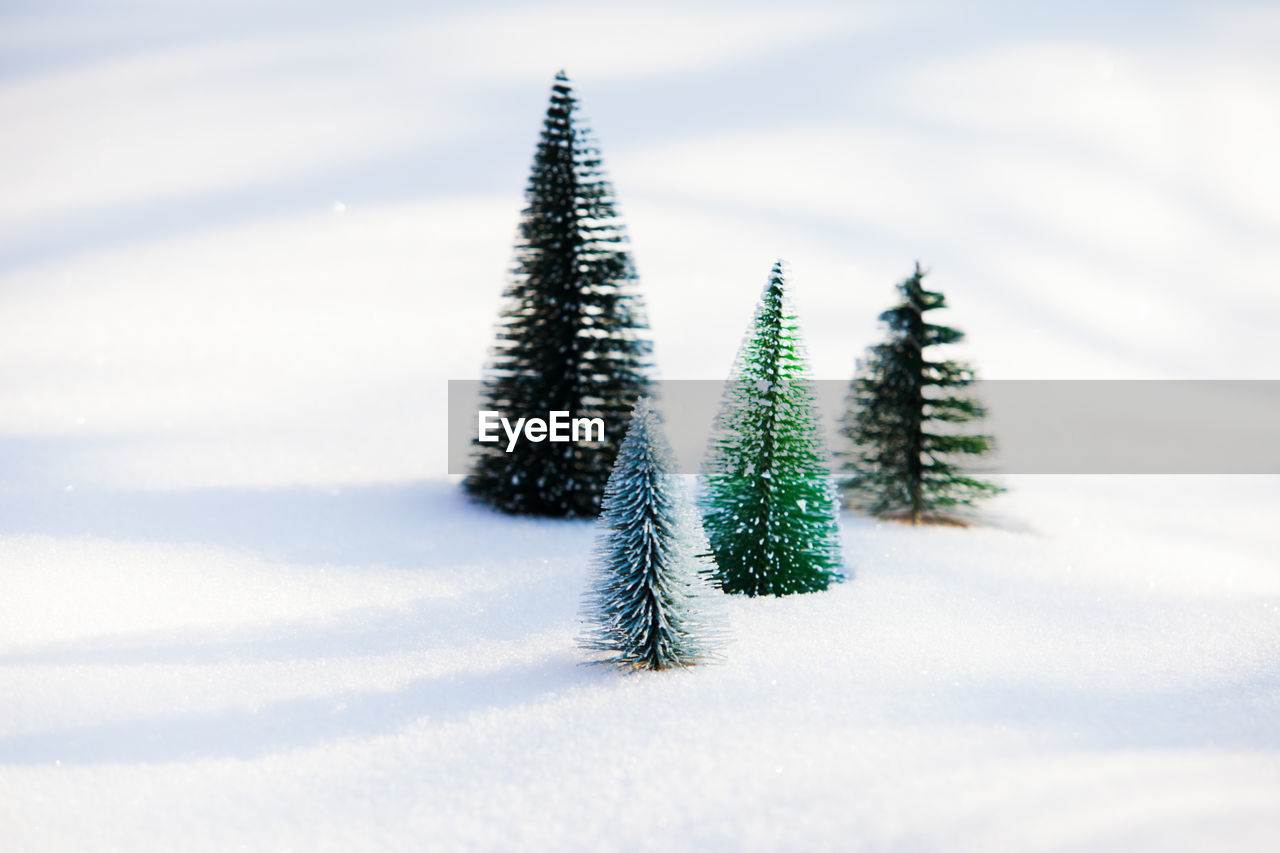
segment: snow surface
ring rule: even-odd
[[[152,497],[79,494],[56,514],[8,503],[5,526],[36,532],[2,537],[7,591],[0,605],[0,817],[8,849],[409,849],[827,848],[1093,850],[1269,849],[1280,822],[1280,588],[1277,478],[1017,478],[992,508],[992,527],[921,529],[845,517],[845,553],[856,577],[826,593],[782,599],[728,599],[733,642],[721,666],[631,677],[584,666],[574,643],[578,597],[586,584],[591,524],[503,518],[466,503],[448,480],[397,487],[166,496],[162,519]]]
[[[735,639],[721,667],[630,678],[581,666],[572,639],[593,536],[591,525],[501,518],[463,502],[445,473],[445,379],[475,379],[490,343],[525,179],[552,75],[564,66],[582,93],[629,226],[664,377],[723,378],[774,259],[784,257],[817,378],[845,379],[914,260],[931,268],[984,378],[1275,378],[1280,242],[1278,12],[1264,4],[835,3],[339,3],[322,0],[139,3],[51,0],[0,8],[0,748],[0,845],[6,850],[516,849],[1272,850],[1280,824],[1280,477],[1011,478],[982,529],[913,529],[846,516],[842,540],[855,578],[821,596],[726,602]]]

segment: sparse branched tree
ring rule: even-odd
[[[725,592],[752,595],[779,595],[819,591],[841,578],[837,498],[812,390],[806,377],[806,358],[799,337],[796,319],[785,294],[781,261],[773,270],[727,387],[704,470],[703,510],[705,530],[718,567],[716,579]]]
[[[485,386],[486,408],[510,417],[547,417],[548,412],[565,411],[573,417],[602,418],[605,426],[603,442],[520,442],[508,453],[504,443],[476,443],[475,460],[464,489],[477,498],[505,512],[549,516],[595,516],[632,406],[648,389],[651,348],[647,319],[611,184],[605,176],[598,148],[578,117],[578,105],[563,71],[555,80],[528,187],[515,252],[515,262]]]
[[[930,348],[960,341],[964,334],[955,328],[926,322],[925,313],[946,307],[943,294],[923,288],[924,271],[917,262],[913,275],[897,286],[903,301],[879,316],[888,328],[888,340],[870,348],[851,385],[848,408],[842,422],[842,432],[851,442],[844,456],[842,489],[850,506],[875,516],[919,523],[961,523],[961,519],[946,512],[998,493],[1003,488],[965,473],[960,457],[986,454],[992,447],[991,436],[961,433],[960,425],[982,418],[986,412],[978,401],[961,391],[975,380],[973,369],[961,361],[928,358]]]
[[[587,627],[581,641],[584,648],[610,655],[602,661],[626,669],[660,669],[689,666],[713,660],[723,639],[712,604],[707,600],[709,563],[705,563],[706,543],[695,515],[683,499],[683,486],[672,473],[671,452],[657,416],[645,398],[637,405],[605,491],[594,564],[595,578],[584,599],[583,617]]]

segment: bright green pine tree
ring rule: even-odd
[[[961,390],[974,381],[974,371],[962,361],[928,359],[928,348],[960,341],[964,334],[955,328],[926,322],[925,313],[947,307],[943,294],[923,288],[924,271],[917,262],[913,275],[897,286],[903,301],[880,315],[889,332],[887,341],[870,348],[866,359],[851,384],[848,408],[842,422],[842,433],[852,442],[842,467],[846,477],[840,486],[852,508],[880,517],[905,520],[915,524],[961,521],[946,511],[1002,492],[1002,487],[966,474],[959,457],[985,454],[993,447],[990,435],[962,434],[958,426],[984,417],[984,407]]]
[[[797,321],[786,297],[782,263],[776,263],[726,389],[704,471],[703,507],[704,525],[717,566],[716,580],[725,592],[752,595],[780,595],[819,591],[842,578],[837,498],[812,390],[806,377],[806,358],[800,342]]]
[[[660,669],[691,666],[714,659],[722,638],[713,607],[705,595],[711,589],[704,575],[710,566],[701,562],[707,547],[696,517],[683,499],[683,486],[672,472],[671,451],[657,416],[646,397],[638,403],[606,488],[596,547],[595,578],[584,601],[583,618],[588,627],[580,642],[585,649],[610,653],[602,662],[626,669]]]
[[[647,391],[651,352],[646,314],[611,185],[604,174],[599,150],[578,117],[578,103],[563,70],[556,77],[530,178],[515,251],[515,265],[485,387],[485,409],[516,417],[546,417],[550,411],[568,411],[571,417],[603,418],[605,441],[597,443],[522,441],[508,454],[504,443],[475,443],[475,461],[463,487],[475,497],[505,512],[560,517],[595,517],[632,405]]]

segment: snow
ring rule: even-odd
[[[55,522],[82,533],[4,535],[7,593],[0,607],[0,675],[7,701],[0,722],[0,819],[12,849],[289,847],[311,849],[432,846],[608,849],[615,846],[887,846],[924,849],[1207,849],[1229,838],[1234,849],[1268,849],[1280,799],[1280,578],[1273,563],[1280,536],[1271,520],[1280,495],[1277,478],[1020,478],[991,507],[991,527],[919,529],[845,516],[844,551],[855,578],[820,595],[726,602],[734,639],[722,664],[680,673],[619,676],[581,665],[576,614],[594,531],[589,523],[502,518],[466,503],[448,480],[330,495],[285,491],[261,495],[253,512],[178,529],[146,523],[146,501],[119,493],[110,506],[60,512]],[[175,495],[191,516],[205,498]]]
[[[724,602],[734,639],[718,666],[629,678],[579,664],[577,613],[595,531],[589,523],[502,518],[465,502],[445,473],[445,379],[474,379],[488,352],[525,180],[552,74],[567,67],[593,122],[629,228],[664,378],[721,378],[729,368],[772,262],[785,257],[815,377],[847,379],[899,281],[919,258],[969,336],[960,353],[990,378],[1274,378],[1277,221],[1276,12],[1255,4],[1215,3],[1156,18],[1101,2],[1021,14],[1005,3],[930,6],[502,4],[174,3],[146,10],[62,0],[0,10],[0,225],[0,837],[6,850],[523,849],[1270,850],[1280,829],[1280,477],[1014,477],[978,529],[917,529],[844,516],[841,542],[852,579],[816,596]]]

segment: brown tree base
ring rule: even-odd
[[[972,522],[959,516],[935,512],[913,513],[909,511],[896,511],[876,516],[880,519],[908,525],[923,525],[946,526],[966,528],[972,526]]]

